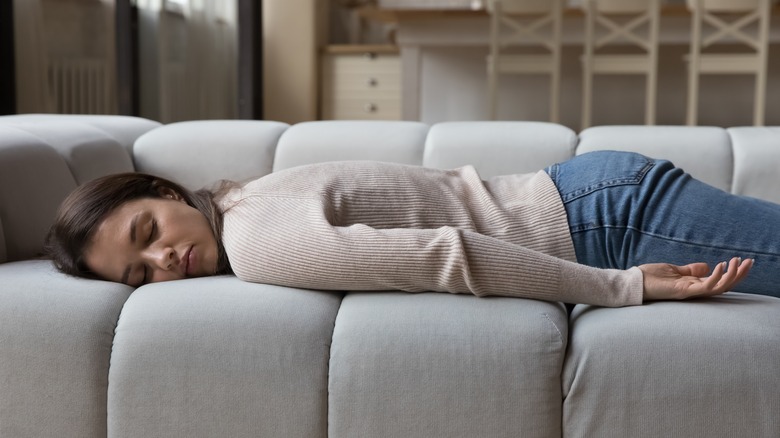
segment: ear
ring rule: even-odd
[[[169,187],[158,187],[158,192],[162,198],[175,200],[177,201],[184,202],[184,198],[176,191]]]

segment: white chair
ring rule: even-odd
[[[488,0],[487,7],[490,17],[490,52],[487,62],[490,119],[496,119],[498,110],[498,92],[499,74],[550,74],[550,121],[559,122],[560,102],[561,50],[562,6],[563,0]],[[520,54],[507,52],[513,46],[541,46],[546,53],[534,54]]]
[[[755,74],[754,125],[764,125],[768,53],[768,42],[771,7],[771,0],[687,0],[687,4],[692,13],[692,30],[690,48],[690,54],[687,58],[688,64],[688,84],[687,125],[696,125],[698,116],[699,80],[702,74]],[[749,51],[734,53],[709,51],[702,54],[704,49],[716,43],[742,43]],[[712,29],[706,36],[705,29]]]
[[[658,54],[658,41],[661,0],[583,0],[583,7],[585,11],[585,44],[583,61],[582,129],[590,127],[593,102],[593,77],[597,74],[641,74],[646,75],[645,123],[649,125],[655,124]],[[597,53],[598,50],[611,44],[613,50],[608,53]],[[632,53],[614,53],[618,48],[625,49],[628,42],[628,49],[633,49]],[[642,53],[637,53],[636,47],[640,48]]]

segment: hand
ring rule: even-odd
[[[753,265],[753,259],[743,260],[736,257],[727,262],[718,263],[711,274],[706,263],[695,263],[683,266],[661,263],[640,265],[639,269],[644,273],[644,301],[659,300],[680,300],[697,297],[706,297],[721,294],[728,291],[746,277]]]

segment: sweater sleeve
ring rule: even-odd
[[[285,216],[269,215],[277,219],[270,225],[243,213],[227,215],[223,238],[233,270],[241,280],[294,287],[330,290],[400,290],[412,292],[431,291],[473,294],[479,296],[498,295],[614,307],[641,304],[643,290],[642,273],[637,267],[626,271],[597,269],[566,261],[517,245],[472,231],[448,227],[429,229],[400,228],[378,229],[360,224],[342,227],[304,217],[312,211],[302,207],[302,200],[277,200],[287,204],[279,212],[301,211]],[[252,209],[253,198],[242,200],[241,208]]]

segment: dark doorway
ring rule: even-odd
[[[13,1],[0,1],[0,115],[16,114],[16,86],[15,63],[14,36],[13,9]]]
[[[240,119],[262,119],[263,105],[262,80],[262,2],[258,0],[238,0],[239,31],[238,56],[238,114]]]
[[[117,74],[117,94],[118,114],[123,115],[139,116],[138,49],[138,40],[137,9],[129,0],[116,0],[115,8],[116,14]]]

